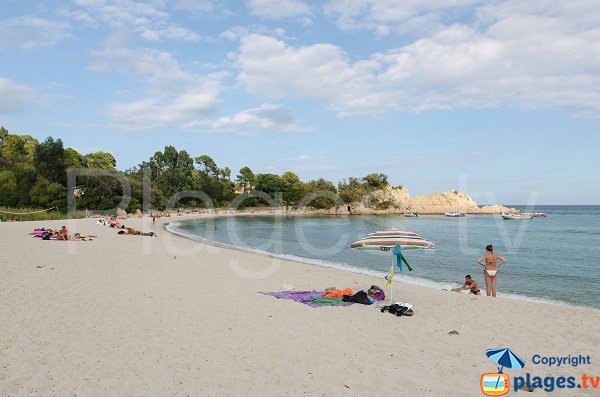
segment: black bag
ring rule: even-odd
[[[362,290],[360,291],[359,291],[353,295],[344,295],[342,299],[345,302],[359,303],[361,304],[370,305],[371,303],[367,294],[367,293]]]
[[[407,303],[401,304],[395,303],[389,306],[384,306],[381,310],[382,313],[386,311],[397,316],[412,316],[414,313],[412,309],[412,305],[411,305]]]

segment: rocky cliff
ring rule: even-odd
[[[481,207],[468,195],[452,189],[446,192],[436,194],[420,195],[411,197],[407,189],[403,187],[395,187],[387,186],[368,195],[359,202],[351,203],[344,206],[338,206],[322,212],[329,214],[395,214],[413,212],[421,214],[441,214],[458,211],[469,214],[486,214],[513,213],[518,212],[518,210],[498,205],[485,206]]]

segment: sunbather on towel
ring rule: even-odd
[[[58,240],[68,240],[72,237],[68,234],[68,228],[67,230],[66,226],[62,226],[58,233]]]

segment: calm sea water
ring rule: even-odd
[[[320,217],[264,216],[220,218],[212,220],[194,220],[178,222],[169,225],[170,231],[195,239],[205,239],[239,248],[330,267],[340,268],[382,277],[389,270],[392,256],[389,252],[370,252],[351,250],[349,244],[374,231],[394,228],[416,232],[437,245],[438,249],[429,251],[406,251],[405,255],[415,271],[409,273],[405,270],[401,277],[406,281],[438,288],[452,287],[462,282],[466,274],[471,274],[484,286],[483,269],[475,263],[487,244],[494,243],[495,251],[506,258],[508,262],[501,270],[498,282],[499,295],[594,307],[600,306],[600,206],[537,206],[534,210],[545,212],[549,217],[518,221],[506,221],[498,216],[468,216],[464,218],[451,218],[443,216],[422,216],[418,218],[406,218],[402,216],[360,216]]]

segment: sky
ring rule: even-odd
[[[119,169],[132,168],[169,144],[196,157],[206,153],[235,176],[241,167],[248,166],[255,172],[282,173],[291,170],[305,180],[323,177],[336,183],[343,178],[377,172],[388,174],[390,183],[407,187],[411,194],[436,193],[454,188],[469,194],[479,203],[526,204],[600,204],[600,177],[597,152],[600,145],[600,9],[597,0],[319,0],[257,0],[235,1],[209,0],[1,0],[0,17],[0,124],[12,133],[32,135],[41,141],[51,135],[84,154],[101,150],[113,153]]]

